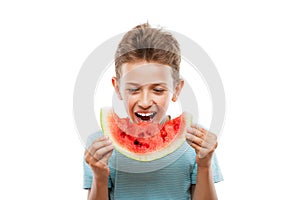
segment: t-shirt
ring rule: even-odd
[[[175,150],[181,154],[171,161],[171,163],[161,164],[165,160],[157,161],[162,167],[160,167],[156,170],[146,170],[142,173],[137,172],[134,170],[118,170],[117,167],[110,167],[110,174],[108,182],[108,186],[110,190],[110,199],[133,200],[131,199],[137,200],[141,199],[146,200],[174,199],[179,200],[183,199],[185,200],[191,198],[190,193],[190,187],[192,184],[196,184],[197,169],[197,165],[195,161],[195,157],[196,155],[194,149],[186,143],[181,148],[185,148],[184,151]],[[88,189],[92,187],[93,174],[91,169],[88,164],[84,161],[84,179],[83,188]],[[222,174],[218,165],[216,155],[214,154],[212,161],[213,178],[215,183],[219,182],[223,180]],[[103,133],[100,132],[90,135],[87,145],[88,146]],[[116,156],[120,155],[115,149],[111,157],[112,161]],[[146,169],[147,167],[147,162],[143,162]],[[131,169],[135,167],[130,166]]]

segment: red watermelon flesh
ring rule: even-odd
[[[136,160],[143,161],[151,161],[165,156],[171,153],[181,146],[185,140],[185,134],[184,134],[186,127],[190,126],[191,121],[191,117],[189,114],[185,113],[174,119],[168,121],[163,124],[159,124],[148,122],[141,122],[137,124],[131,123],[128,118],[120,118],[115,114],[111,108],[105,108],[101,110],[100,119],[102,128],[104,135],[107,135],[113,143],[116,149],[121,153],[126,156]]]
[[[117,127],[112,127],[114,131],[117,131],[118,128],[122,131],[131,136],[141,138],[147,138],[152,136],[156,134],[160,131],[161,127],[162,126],[156,123],[144,122],[139,122],[138,124],[130,123],[129,119],[127,118],[119,118],[118,115],[111,111],[110,115],[108,115],[106,120],[107,120],[115,126]]]

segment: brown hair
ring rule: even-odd
[[[171,33],[163,31],[162,29],[153,28],[147,23],[136,26],[125,34],[119,44],[117,50],[115,54],[115,66],[116,76],[118,80],[121,76],[120,71],[121,66],[125,63],[132,63],[141,61],[152,62],[170,66],[173,72],[172,75],[176,84],[179,79],[179,72],[181,57],[180,49],[177,40],[173,37]]]

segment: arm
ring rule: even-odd
[[[88,200],[97,200],[95,199],[107,200],[109,199],[108,190],[108,178],[110,173],[109,168],[107,164],[108,160],[112,153],[113,149],[111,142],[109,142],[108,138],[104,136],[103,136],[95,140],[95,141],[89,148],[85,153],[85,159],[91,168],[93,172],[93,179],[91,189],[89,189],[88,194]]]
[[[88,190],[88,200],[100,200],[98,199],[105,200],[109,200],[109,197],[108,184],[106,183],[97,182],[97,181],[93,179],[92,188]]]
[[[214,200],[218,199],[214,185],[213,179],[212,172],[211,162],[214,151],[217,146],[217,137],[213,134],[202,128],[196,125],[192,125],[187,131],[186,137],[189,144],[194,148],[196,152],[197,174],[196,185],[191,185],[191,195],[193,200]]]
[[[198,167],[197,172],[197,174],[196,185],[192,185],[192,199],[194,200],[198,199],[199,200],[214,200],[218,199],[214,185],[212,173],[212,168],[210,167]]]

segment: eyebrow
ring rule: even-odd
[[[125,85],[129,85],[140,86],[140,84],[138,83],[132,82],[129,82],[125,83]],[[167,84],[163,82],[157,82],[159,83],[150,84],[152,85],[159,86],[157,85],[162,85],[167,86]]]

